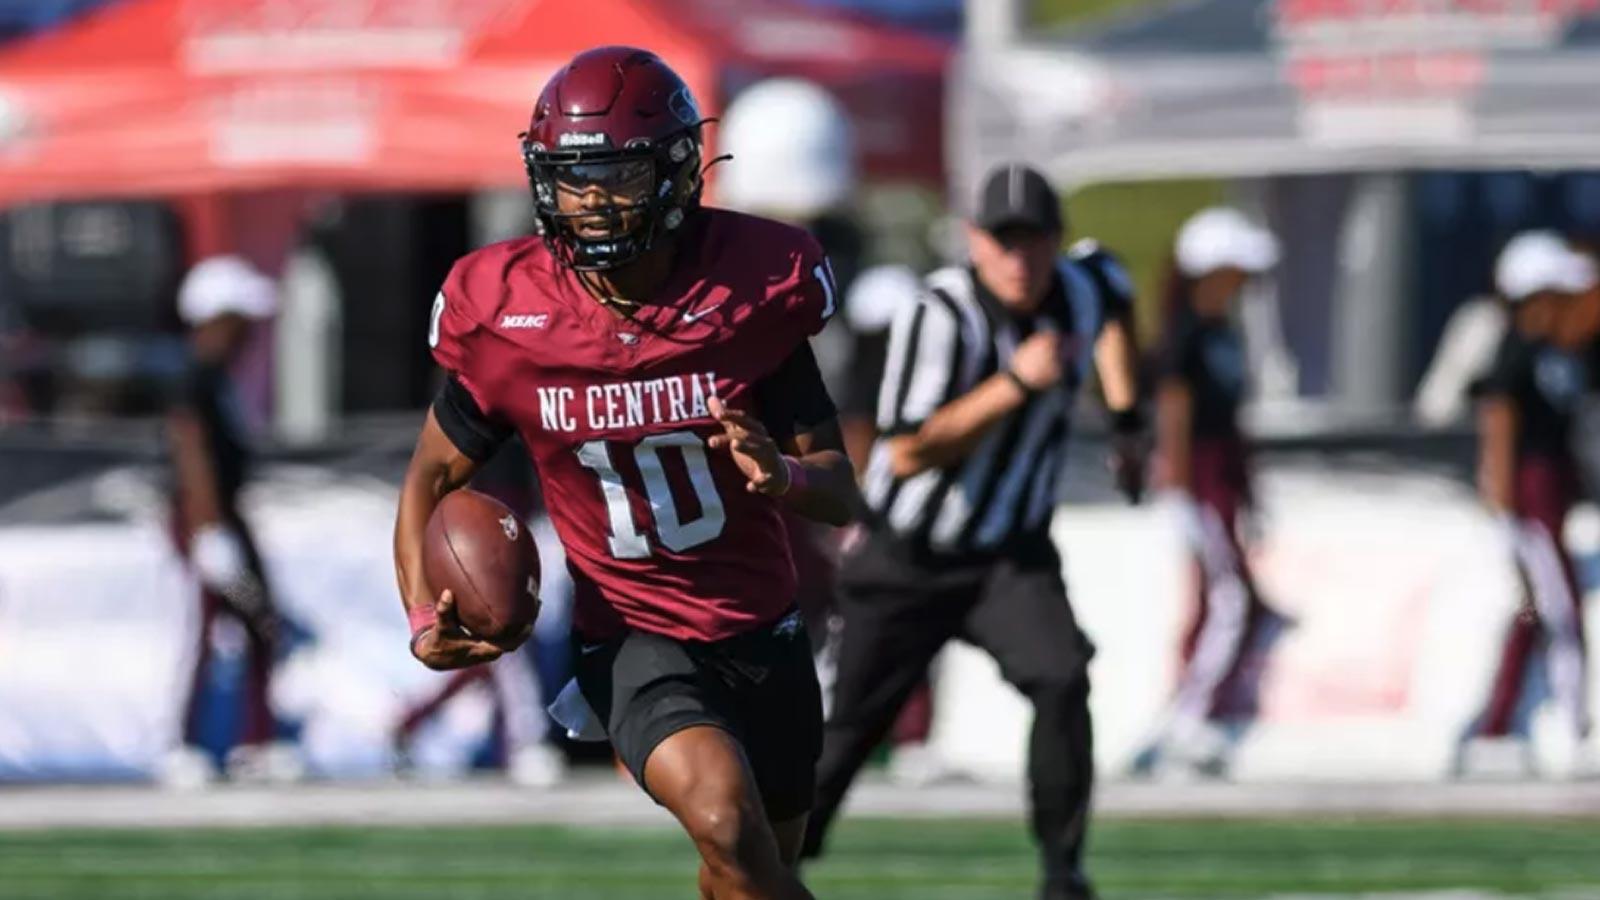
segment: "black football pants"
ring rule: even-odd
[[[923,676],[936,652],[950,639],[960,637],[987,651],[998,663],[1004,677],[1032,701],[1036,711],[1028,755],[1032,826],[1040,847],[1047,885],[1071,897],[1085,887],[1081,862],[1093,776],[1087,666],[1094,649],[1078,627],[1066,596],[1059,556],[1048,540],[1041,539],[996,560],[959,562],[914,557],[886,539],[874,537],[844,561],[840,570],[839,611],[843,619],[836,683],[818,768],[818,801],[809,822],[804,855],[820,855],[826,833],[851,782],[873,749],[882,741],[905,700]]]

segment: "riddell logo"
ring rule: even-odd
[[[499,326],[504,329],[542,329],[547,326],[549,315],[545,314],[521,315],[504,315]]]
[[[609,145],[608,136],[604,133],[588,133],[566,132],[559,135],[558,146],[563,147],[596,147]]]

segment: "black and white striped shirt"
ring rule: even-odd
[[[880,433],[864,477],[864,492],[878,527],[926,551],[956,555],[996,552],[1019,537],[1047,530],[1069,432],[1069,418],[1077,388],[1090,373],[1095,340],[1108,317],[1122,313],[1131,302],[1131,283],[1115,257],[1084,240],[1059,259],[1057,281],[1038,312],[1030,317],[1014,317],[982,286],[969,267],[950,267],[929,274],[916,301],[903,306],[892,327],[876,422]],[[891,472],[888,439],[916,431],[931,414],[1007,366],[1019,342],[1041,328],[1062,332],[1072,362],[1062,384],[1035,395],[992,428],[969,457],[948,467],[897,479]]]

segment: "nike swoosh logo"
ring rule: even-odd
[[[698,310],[686,312],[682,315],[682,320],[686,323],[692,324],[711,312],[721,307],[724,303],[720,303]]]

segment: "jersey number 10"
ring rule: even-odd
[[[712,477],[703,440],[692,431],[676,431],[645,437],[634,446],[633,453],[653,513],[656,536],[662,545],[675,552],[681,552],[715,539],[723,532],[726,522],[725,508]],[[577,452],[579,462],[599,475],[610,525],[609,546],[613,556],[620,559],[639,559],[651,555],[650,540],[635,525],[626,487],[612,462],[610,445],[604,440],[593,440],[580,445]],[[663,448],[677,448],[683,459],[701,514],[691,521],[683,522],[664,471],[660,453]]]

